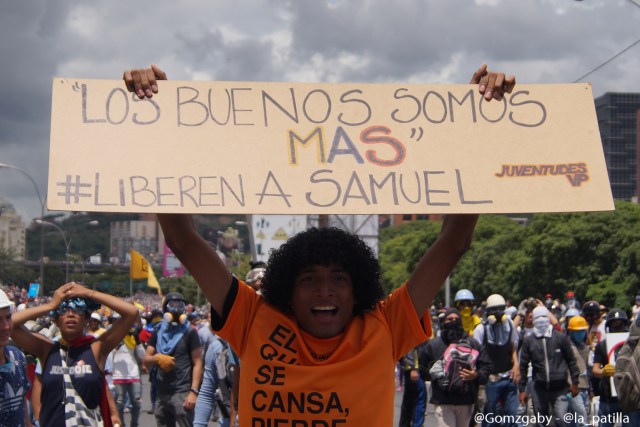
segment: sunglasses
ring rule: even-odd
[[[81,315],[86,314],[86,311],[81,309],[75,309],[71,307],[58,307],[55,311],[55,313],[59,316],[65,315],[71,312],[76,313],[74,314]]]

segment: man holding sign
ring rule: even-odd
[[[431,330],[428,309],[439,288],[468,247],[477,221],[478,215],[450,215],[445,218],[440,236],[422,257],[408,281],[386,298],[380,283],[378,262],[370,248],[359,238],[338,229],[311,229],[294,236],[271,256],[263,281],[261,296],[230,273],[212,248],[198,233],[189,215],[161,214],[159,218],[167,243],[196,280],[211,304],[212,328],[231,344],[243,363],[239,417],[241,425],[256,427],[293,426],[388,426],[393,423],[394,369],[397,360],[410,349],[428,339]],[[471,84],[478,84],[485,101],[501,100],[504,92],[512,92],[516,78],[491,71],[484,65],[473,74]],[[127,87],[141,98],[149,98],[158,92],[157,80],[167,77],[156,65],[148,69],[126,71],[124,77]]]

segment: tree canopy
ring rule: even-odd
[[[595,300],[609,307],[629,308],[640,289],[639,263],[640,259],[640,206],[632,202],[616,202],[616,210],[611,212],[548,214],[533,214],[525,226],[506,216],[496,215],[485,215],[480,218],[470,250],[461,260],[451,276],[451,294],[462,288],[470,289],[479,302],[494,292],[513,300],[515,304],[529,296],[543,298],[548,293],[563,300],[568,291],[573,291],[580,302]],[[419,222],[390,227],[381,231],[380,256],[383,272],[383,284],[389,292],[405,281],[419,258],[435,239],[441,223]],[[444,301],[444,294],[441,290],[440,297]]]

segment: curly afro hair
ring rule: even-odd
[[[325,266],[336,265],[348,272],[351,278],[355,303],[353,311],[354,315],[362,314],[373,309],[385,294],[380,282],[380,269],[378,261],[370,247],[358,237],[338,228],[312,228],[294,236],[271,254],[262,284],[262,294],[267,301],[286,313],[292,313],[291,301],[294,283],[297,276],[304,268],[315,265]]]

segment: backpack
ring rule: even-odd
[[[443,357],[434,364],[430,371],[431,376],[442,390],[451,394],[468,394],[472,392],[474,385],[472,381],[463,381],[460,375],[461,369],[474,369],[479,355],[479,351],[475,349],[466,341],[460,341],[450,344],[443,353]]]
[[[640,339],[640,317],[631,325],[629,336],[627,340],[621,348],[615,359],[615,373],[613,377],[613,381],[617,392],[620,406],[623,411],[637,411],[640,406],[640,345],[637,344]]]
[[[234,372],[238,365],[238,360],[230,345],[223,339],[216,336],[215,339],[219,341],[222,347],[215,356],[214,363],[215,374],[217,378],[217,387],[214,398],[223,418],[229,418],[230,414],[231,398],[233,384]],[[205,354],[209,350],[210,346],[208,343],[205,348]],[[203,353],[203,358],[206,356]]]

